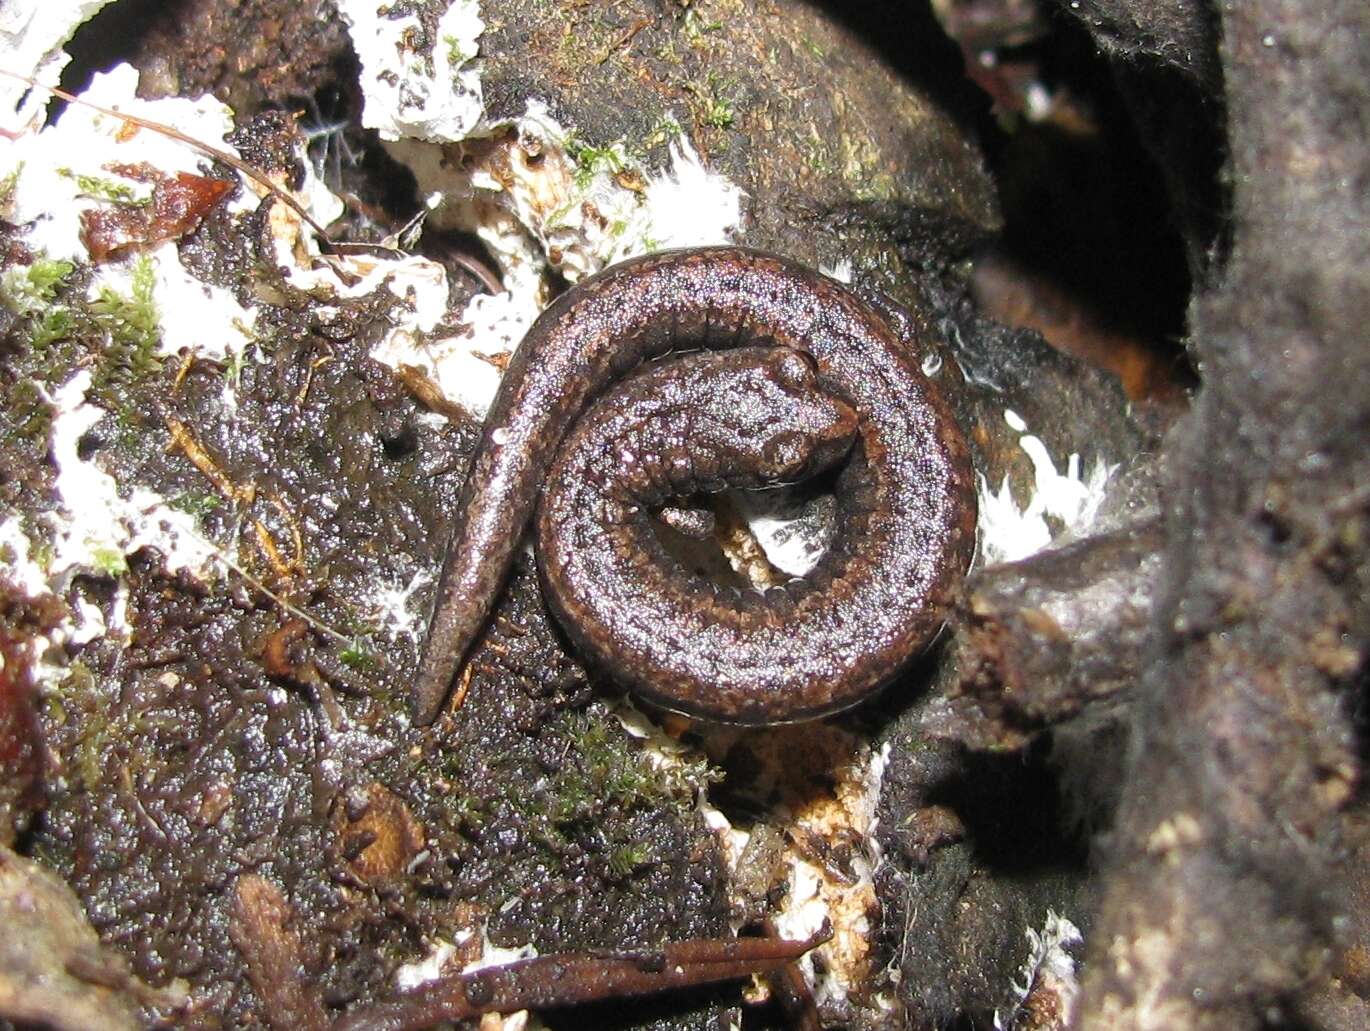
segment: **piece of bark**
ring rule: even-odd
[[[1143,664],[1155,583],[1160,562],[1161,528],[1156,520],[1148,520],[1126,528],[1087,538],[1019,561],[988,567],[969,577],[952,621],[957,625],[959,679],[950,705],[966,724],[961,733],[944,727],[970,745],[992,741],[998,747],[1018,747],[1038,731],[1080,716],[1088,710],[1100,717],[1124,707]]]
[[[102,946],[70,888],[54,873],[0,845],[0,962],[0,1019],[51,1028],[57,1031],[87,1031],[92,1028],[135,1031],[143,1026],[142,1003],[158,1001],[171,1005],[176,1001],[169,992],[162,996],[136,981],[123,959]]]

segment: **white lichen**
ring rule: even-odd
[[[1070,1027],[1074,1005],[1080,991],[1074,959],[1067,950],[1083,941],[1082,932],[1068,919],[1049,909],[1041,933],[1033,928],[1027,928],[1028,954],[1012,986],[1015,998],[1006,1022],[996,1010],[994,1021],[995,1029],[1003,1029],[1012,1024],[1013,1017],[1031,993],[1050,993],[1057,1001],[1057,1006],[1045,1008],[1058,1014],[1057,1028]]]
[[[394,975],[396,987],[401,991],[409,991],[425,983],[436,979],[442,975],[446,966],[456,954],[459,946],[475,933],[467,928],[458,932],[456,943],[438,938],[429,943],[428,950],[421,959],[404,964],[397,968]]]
[[[33,555],[34,549],[17,516],[11,515],[0,522],[0,566],[3,566],[5,579],[22,593],[34,599],[49,592],[46,572]]]
[[[80,440],[109,413],[85,399],[91,384],[91,372],[83,369],[54,391],[51,401],[55,407],[50,448],[56,471],[55,486],[60,508],[47,516],[54,537],[53,556],[45,572],[51,589],[60,590],[77,571],[114,576],[126,571],[126,557],[147,546],[160,551],[165,568],[172,573],[182,570],[201,577],[210,575],[217,550],[198,533],[193,515],[171,507],[167,499],[157,492],[138,486],[124,489],[91,458],[81,456]]]
[[[1044,442],[1026,431],[1027,425],[1015,411],[1005,410],[1005,422],[1019,435],[1019,445],[1031,461],[1034,471],[1034,488],[1027,505],[1021,509],[1014,499],[1006,475],[996,493],[982,474],[978,476],[980,542],[984,561],[990,563],[1021,560],[1049,546],[1055,537],[1066,532],[1079,532],[1092,522],[1106,495],[1107,484],[1118,467],[1097,457],[1087,476],[1082,474],[1080,454],[1073,453],[1067,457],[1065,472],[1059,472]]]
[[[362,604],[379,622],[379,628],[395,640],[404,639],[417,644],[426,632],[427,624],[424,611],[415,601],[416,595],[432,582],[433,576],[425,570],[416,571],[404,584],[381,583]]]
[[[484,28],[477,0],[454,0],[437,22],[436,39],[428,39],[417,13],[398,13],[379,0],[339,0],[338,10],[350,27],[352,41],[361,64],[361,83],[364,99],[362,122],[386,140],[413,139],[436,141],[463,139],[477,128],[485,114],[479,71],[473,65]]]
[[[459,331],[435,336],[424,333],[419,323],[397,325],[372,349],[371,358],[388,366],[412,365],[423,369],[438,386],[447,399],[462,406],[476,418],[484,418],[502,376],[499,365],[519,344],[536,315],[536,307],[526,303],[521,304],[511,292],[494,295],[479,294],[464,308]]]
[[[67,0],[59,4],[47,0],[8,0],[0,6],[0,53],[5,54],[5,70],[18,75],[25,75],[46,86],[58,86],[61,74],[72,58],[62,49],[78,28],[102,9],[111,0]],[[23,133],[36,128],[45,116],[50,95],[41,88],[32,88],[22,80],[0,77],[0,110],[5,114],[0,123],[0,142],[6,135]]]
[[[649,249],[701,246],[729,242],[742,229],[744,193],[741,188],[723,176],[706,168],[686,136],[681,134],[669,146],[670,164],[660,175],[648,177],[638,239],[641,243],[654,242],[659,247]]]
[[[852,284],[855,274],[855,269],[850,259],[844,258],[838,260],[831,265],[821,265],[819,271],[828,277],[844,284]]]
[[[730,494],[733,503],[763,551],[769,564],[782,573],[794,577],[804,577],[816,567],[826,552],[829,542],[826,534],[827,524],[814,513],[806,513],[803,494],[787,487],[761,491],[735,491]]]
[[[833,768],[836,783],[832,796],[814,798],[794,814],[794,824],[800,831],[811,833],[831,843],[860,841],[866,847],[849,851],[849,878],[840,878],[795,848],[788,849],[789,884],[786,898],[773,920],[778,932],[788,938],[805,938],[817,932],[827,922],[834,937],[820,949],[824,963],[815,965],[812,952],[797,963],[811,985],[818,1006],[839,1005],[869,980],[875,929],[870,916],[878,907],[873,875],[880,856],[875,845],[875,813],[888,760],[888,747],[873,751],[863,745],[853,750],[850,760]]]

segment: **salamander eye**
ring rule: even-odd
[[[815,386],[818,369],[816,361],[807,353],[790,349],[783,349],[783,356],[775,363],[775,377],[781,386],[795,393],[812,390]]]
[[[767,440],[762,449],[762,456],[765,467],[763,471],[767,479],[783,480],[796,478],[804,472],[814,445],[806,433],[795,431],[782,431]]]

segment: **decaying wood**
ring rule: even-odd
[[[48,869],[0,845],[0,925],[6,929],[0,936],[0,1022],[11,1020],[30,1025],[70,1031],[99,1027],[119,1031],[147,1026],[145,1006],[171,1010],[185,1002],[176,989],[152,990],[132,974],[122,956],[102,945],[70,888]]]
[[[1221,8],[1221,51],[1230,135],[1231,243],[1191,310],[1192,346],[1205,382],[1192,414],[1173,434],[1159,594],[1135,709],[1123,798],[1106,863],[1105,897],[1091,944],[1079,1027],[1241,1028],[1258,1026],[1269,1006],[1298,989],[1335,942],[1334,919],[1343,907],[1340,845],[1341,809],[1352,799],[1358,765],[1349,698],[1370,636],[1364,589],[1370,556],[1366,517],[1370,464],[1363,442],[1370,419],[1370,356],[1363,337],[1370,313],[1370,158],[1365,129],[1370,112],[1370,7],[1330,1],[1256,0]],[[1203,17],[1207,7],[1184,4],[1187,14]]]
[[[1148,521],[1082,540],[1020,561],[985,568],[968,579],[960,606],[959,696],[953,698],[943,732],[979,747],[1022,747],[1036,732],[1091,712],[1100,717],[1126,707],[1146,647],[1156,578],[1161,558],[1161,529],[1158,521]]]

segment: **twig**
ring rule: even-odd
[[[645,995],[673,989],[735,979],[779,970],[832,937],[827,926],[808,939],[799,942],[775,938],[731,939],[698,939],[666,944],[660,949],[637,954],[572,953],[547,955],[474,972],[443,976],[397,998],[355,1011],[335,1023],[333,1031],[418,1031],[444,1020],[466,1019],[485,1013],[561,1007],[600,1000]]]

